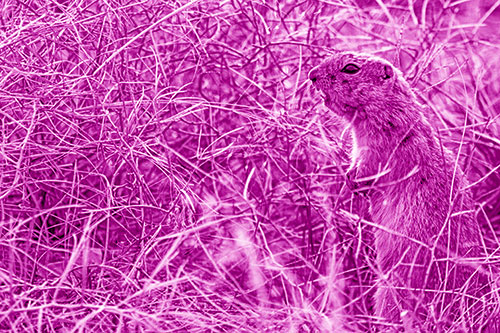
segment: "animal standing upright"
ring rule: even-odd
[[[473,212],[473,205],[464,174],[457,165],[455,156],[440,144],[435,132],[426,119],[423,106],[418,103],[410,87],[400,72],[386,60],[370,55],[351,52],[337,52],[308,74],[313,86],[324,94],[324,103],[329,109],[349,122],[353,132],[352,170],[347,173],[358,191],[364,191],[369,198],[371,217],[378,226],[375,231],[375,249],[380,272],[375,297],[375,314],[387,323],[386,329],[405,323],[415,329],[465,331],[480,329],[488,316],[488,311],[483,311],[483,303],[489,291],[488,274],[481,263],[484,258],[480,237],[480,229]]]

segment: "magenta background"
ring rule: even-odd
[[[4,2],[0,11],[0,171],[0,329],[18,332],[110,331],[189,332],[363,331],[372,328],[373,254],[368,227],[356,217],[365,204],[344,191],[342,172],[348,164],[349,138],[340,136],[343,125],[323,108],[320,97],[310,91],[306,73],[333,48],[375,52],[396,64],[429,107],[429,119],[440,131],[444,145],[457,150],[467,112],[467,126],[461,162],[474,186],[478,215],[493,246],[500,246],[493,233],[499,234],[499,90],[499,12],[494,1],[476,1],[446,8],[436,2],[407,1],[354,1],[341,6],[315,1],[214,1],[146,2],[33,1],[24,3]]]

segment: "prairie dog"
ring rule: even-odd
[[[440,145],[435,132],[424,116],[424,111],[399,70],[386,60],[370,55],[351,52],[338,52],[308,73],[313,86],[324,94],[324,103],[332,111],[351,123],[355,145],[352,168],[348,173],[351,183],[369,196],[371,218],[380,226],[375,231],[375,247],[380,278],[375,296],[375,313],[388,324],[401,324],[407,329],[467,331],[481,329],[488,312],[482,310],[483,302],[490,291],[486,271],[481,264],[484,259],[481,243],[479,226],[474,216],[473,205],[463,172],[456,165],[454,155]]]

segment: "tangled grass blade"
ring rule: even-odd
[[[374,231],[383,227],[373,217],[361,190],[351,192],[351,156],[364,152],[354,150],[348,124],[323,104],[323,96],[311,89],[308,72],[338,50],[372,52],[398,67],[416,94],[442,146],[454,153],[452,169],[461,170],[469,185],[456,191],[471,191],[470,209],[451,212],[453,218],[476,217],[481,255],[455,258],[464,265],[485,262],[484,274],[494,279],[499,260],[500,210],[500,149],[499,13],[497,0],[442,2],[389,0],[340,2],[324,1],[137,1],[35,0],[1,2],[0,18],[0,330],[18,332],[365,332],[383,328],[412,329],[413,312],[401,312],[399,321],[380,317],[374,309],[376,292],[385,274],[376,260]],[[435,318],[427,323],[432,330],[443,318]],[[414,177],[420,169],[408,169],[404,177]],[[343,72],[354,73],[360,69],[349,65]],[[452,322],[459,331],[466,319]]]

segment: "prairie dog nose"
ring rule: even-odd
[[[318,77],[318,72],[316,68],[314,68],[308,73],[308,77],[313,83],[317,81]]]

